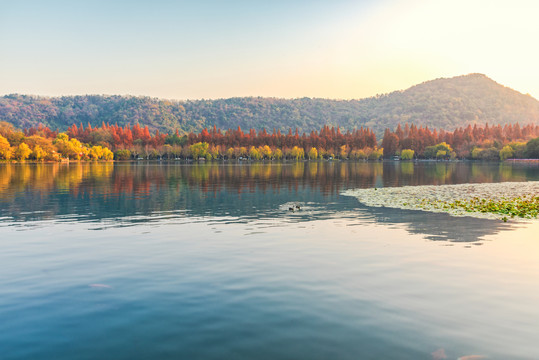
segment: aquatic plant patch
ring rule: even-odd
[[[469,216],[499,219],[506,221],[510,219],[537,219],[539,212],[539,180],[529,182],[514,182],[492,183],[447,185],[432,185],[358,189],[344,190],[343,195],[356,197],[362,203],[368,206],[421,210],[435,212],[445,212],[455,216]]]

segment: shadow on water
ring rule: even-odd
[[[486,235],[494,234],[510,226],[493,220],[451,217],[445,214],[433,214],[420,211],[365,207],[352,198],[338,195],[345,189],[413,185],[539,180],[539,168],[535,166],[493,163],[387,162],[300,162],[288,163],[222,164],[130,163],[12,164],[0,164],[0,226],[13,225],[30,225],[34,222],[46,220],[70,222],[105,222],[114,226],[125,226],[149,222],[164,224],[173,220],[193,221],[198,218],[210,218],[214,221],[229,221],[244,222],[268,219],[299,222],[336,217],[357,218],[359,224],[363,221],[392,224],[403,224],[410,233],[424,234],[430,240],[475,241]],[[301,211],[289,212],[288,207],[301,204]]]
[[[390,208],[366,208],[369,213],[374,217],[376,222],[390,224],[403,224],[409,233],[425,235],[426,239],[437,241],[470,242],[474,242],[479,245],[484,236],[496,234],[501,231],[510,229],[514,226],[508,223],[504,223],[498,220],[482,219],[470,217],[456,217],[441,213],[430,213],[418,210],[405,210]]]

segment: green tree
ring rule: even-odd
[[[472,159],[481,159],[482,155],[481,154],[483,150],[481,148],[475,147],[474,147],[471,152],[471,155]]]
[[[410,149],[404,149],[401,151],[400,158],[403,160],[412,160],[414,157],[414,150]]]
[[[131,159],[131,151],[127,149],[120,149],[116,151],[113,156],[115,160],[127,160]]]
[[[526,143],[524,142],[513,142],[508,144],[512,149],[513,151],[513,155],[511,155],[515,158],[523,158],[525,155],[526,147]]]
[[[526,146],[525,155],[527,158],[539,158],[539,137],[526,142]]]
[[[208,151],[209,145],[207,142],[199,142],[194,144],[193,144],[189,147],[191,153],[194,160],[198,160],[200,157],[204,157],[204,158],[208,155]]]
[[[442,159],[447,158],[447,151],[443,150],[438,150],[436,154],[436,158],[438,159]]]
[[[186,144],[188,140],[187,136],[183,136],[181,137],[176,134],[172,134],[174,135],[167,135],[165,138],[165,144],[172,145],[177,145],[182,146]]]
[[[512,157],[514,152],[511,146],[507,145],[500,150],[499,155],[500,159],[503,161],[507,159]]]
[[[455,154],[453,150],[450,145],[445,142],[443,142],[433,146],[429,146],[425,148],[424,155],[427,158],[439,158],[437,159],[443,158],[447,159],[450,158],[454,158]]]

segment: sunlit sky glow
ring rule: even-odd
[[[476,72],[483,73],[500,83],[539,98],[539,28],[536,18],[539,13],[539,3],[531,0],[498,1],[460,0],[306,1],[259,1],[255,0],[233,1],[100,1],[16,1],[0,0],[0,94],[18,93],[42,95],[106,94],[141,95],[173,99],[222,98],[237,96],[312,97],[352,99],[361,98],[405,88],[424,81]]]

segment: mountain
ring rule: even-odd
[[[470,74],[463,76],[438,79],[422,83],[403,91],[398,91],[385,95],[364,99],[360,101],[362,109],[362,119],[368,119],[365,124],[369,126],[381,125],[385,127],[394,128],[397,123],[413,122],[417,125],[421,125],[449,130],[475,123],[504,124],[513,124],[517,122],[523,124],[539,122],[539,102],[534,98],[499,84],[482,74]]]
[[[324,125],[339,126],[344,130],[368,126],[380,136],[386,128],[394,129],[398,123],[413,123],[419,125],[450,130],[470,124],[487,122],[492,125],[518,122],[522,124],[539,123],[539,101],[528,95],[523,94],[499,84],[482,74],[470,74],[451,78],[443,78],[425,82],[404,90],[359,100],[334,100],[313,98],[289,99],[250,97],[210,100],[172,101],[146,97],[92,95],[55,97],[43,97],[27,95],[7,95],[0,98],[0,121],[7,121],[20,128],[36,126],[40,123],[53,129],[66,130],[72,123],[99,126],[104,122],[119,125],[134,124],[147,125],[151,131],[172,132],[177,129],[182,133],[193,131],[197,132],[206,127],[230,128],[257,129],[265,128],[270,132],[274,128],[286,131],[297,127],[301,133],[318,130]]]

